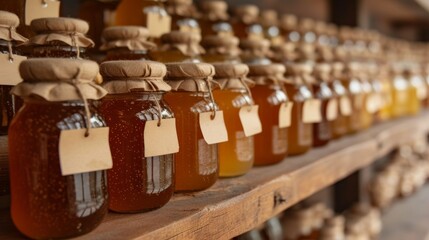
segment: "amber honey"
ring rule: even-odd
[[[331,121],[327,120],[327,109],[329,101],[332,97],[332,92],[327,83],[321,83],[317,84],[313,84],[313,88],[316,97],[320,99],[321,103],[321,114],[322,118],[320,122],[314,123],[313,130],[313,146],[324,146],[329,142],[332,137]]]
[[[409,95],[414,92],[416,91],[408,89],[410,88],[409,84],[406,80],[402,75],[397,75],[393,77],[392,99],[392,109],[391,111],[393,116],[398,117],[399,117],[403,116],[407,114],[409,110]]]
[[[168,51],[153,51],[149,53],[149,55],[152,60],[164,63],[181,62],[192,62],[192,58],[188,56],[187,56],[180,51],[178,50],[170,50]]]
[[[225,123],[228,130],[228,141],[218,145],[219,161],[219,175],[222,177],[229,177],[242,175],[248,172],[253,165],[255,156],[254,151],[254,136],[245,137],[242,125],[239,118],[239,114],[240,108],[247,105],[252,101],[247,94],[239,91],[225,90],[216,90],[213,92],[215,99],[218,99],[217,103],[227,117]]]
[[[347,134],[347,118],[346,116],[342,114],[340,101],[342,97],[347,97],[347,93],[346,90],[339,80],[334,80],[331,84],[331,88],[332,88],[335,94],[335,98],[337,99],[338,105],[338,114],[336,119],[331,122],[332,136],[332,138],[336,139]]]
[[[128,94],[117,94],[111,95],[103,99],[100,109],[110,129],[110,146],[113,160],[114,168],[108,171],[109,189],[109,209],[113,211],[122,212],[136,212],[145,211],[161,207],[168,202],[174,191],[174,162],[173,154],[150,157],[144,157],[144,132],[146,121],[160,118],[153,112],[157,112],[157,106],[154,100],[158,100],[162,109],[162,118],[172,118],[173,114],[161,99],[161,93],[130,93]]]
[[[156,6],[162,6],[164,1],[156,0],[122,0],[116,10],[115,17],[116,15],[115,22],[116,25],[129,25],[142,26],[147,27],[147,14],[145,14],[144,9],[149,7]]]
[[[218,148],[216,144],[208,145],[202,135],[199,122],[199,113],[211,111],[209,97],[209,93],[172,92],[165,95],[165,99],[168,103],[175,114],[176,118],[176,126],[178,130],[178,135],[180,150],[176,155],[175,172],[176,176],[175,181],[175,191],[185,191],[202,190],[207,188],[214,184],[218,177]]]
[[[366,79],[361,81],[363,93],[363,100],[364,104],[361,108],[361,129],[366,129],[368,128],[372,125],[374,114],[368,111],[367,104],[371,104],[368,102],[372,101],[371,96],[374,92],[370,82]]]
[[[279,128],[279,122],[278,117],[281,104],[287,102],[287,96],[279,86],[273,85],[257,85],[251,89],[252,95],[256,104],[259,105],[259,114],[263,129],[262,133],[255,135],[255,165],[266,165],[278,163],[286,157],[288,152],[288,128]]]
[[[297,155],[302,154],[306,152],[312,147],[313,141],[313,124],[303,122],[303,109],[304,101],[312,97],[311,91],[304,85],[285,84],[287,93],[289,97],[293,103],[291,118],[291,125],[288,130],[288,137],[289,141],[288,152],[289,155]]]
[[[349,92],[349,96],[352,108],[352,110],[350,115],[346,117],[347,119],[347,125],[348,133],[355,133],[361,129],[362,129],[361,115],[362,109],[364,106],[362,90],[362,87],[360,83],[357,79],[353,78],[352,78],[348,80],[346,79],[342,81],[342,82],[345,87]]]
[[[102,61],[124,60],[144,60],[148,59],[148,55],[146,51],[132,51],[124,49],[115,49],[107,52],[106,58]]]
[[[65,176],[61,175],[59,156],[59,138],[61,130],[78,129],[85,125],[85,114],[83,104],[76,102],[48,102],[40,100],[26,100],[24,105],[12,122],[9,131],[9,147],[12,203],[11,208],[12,218],[15,225],[23,234],[32,238],[39,239],[68,238],[80,235],[90,231],[98,225],[106,213],[108,205],[107,182],[105,171],[99,171]],[[92,127],[101,127],[106,125],[93,106],[90,107],[93,114],[91,118]]]

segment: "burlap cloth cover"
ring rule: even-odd
[[[34,97],[40,97],[48,101],[68,101],[88,99],[96,100],[100,99],[106,95],[108,92],[94,82],[99,70],[97,63],[85,60],[49,58],[42,58],[38,59],[31,59],[23,61],[20,65],[19,70],[23,81],[14,87],[11,92],[15,95],[25,98]]]
[[[286,67],[285,66],[281,64],[277,64],[273,63],[274,64],[249,64],[249,72],[248,77],[253,80],[254,80],[257,85],[267,85],[265,84],[281,85],[281,86],[286,82],[285,79],[284,75],[286,71]]]
[[[162,45],[159,49],[159,51],[163,51],[178,50],[186,56],[194,57],[199,55],[205,53],[204,49],[199,44],[201,40],[201,36],[195,33],[175,31],[161,35],[161,41]]]
[[[330,82],[332,81],[331,74],[331,70],[332,70],[331,66],[327,63],[319,63],[314,66],[314,72],[315,80],[318,82]]]
[[[296,29],[298,25],[298,20],[296,16],[295,15],[285,14],[281,16],[279,24],[282,29],[289,32],[289,31],[296,30]]]
[[[260,40],[258,39],[244,39],[240,40],[240,47],[242,50],[241,56],[245,62],[248,59],[257,58],[261,58],[270,57],[271,55],[270,48],[270,44],[269,40],[265,39]]]
[[[278,45],[272,45],[271,48],[271,58],[279,62],[291,62],[295,61],[298,57],[298,55],[296,49],[296,44],[292,42],[285,42],[285,43]]]
[[[104,42],[100,48],[100,50],[104,51],[117,48],[125,48],[132,51],[141,50],[151,50],[156,48],[156,44],[148,41],[149,36],[149,32],[147,28],[136,26],[115,26],[113,27],[109,27],[105,29],[102,34],[102,38]]]
[[[0,39],[3,40],[10,42],[16,42],[20,43],[28,41],[28,39],[27,39],[16,32],[16,27],[20,26],[19,25],[19,20],[18,16],[12,13],[5,11],[0,11]]]
[[[278,13],[274,10],[262,10],[260,16],[260,22],[262,26],[267,28],[269,27],[276,26],[279,24],[278,17]]]
[[[310,82],[311,84],[314,80],[312,75],[313,71],[313,67],[311,64],[305,63],[287,63],[286,65],[288,70],[287,75],[287,79],[286,81],[291,84],[299,85],[306,84]]]
[[[173,91],[205,92],[209,92],[214,84],[215,83],[212,79],[215,73],[213,65],[205,63],[166,63],[167,70],[167,74],[164,79],[171,87]]]
[[[29,40],[28,44],[33,45],[46,45],[54,41],[59,41],[70,46],[79,47],[94,47],[94,42],[90,39],[85,36],[89,29],[88,23],[82,20],[70,18],[39,18],[41,19],[36,19],[31,22],[31,28],[38,34]]]
[[[176,15],[178,16],[191,18],[198,17],[198,13],[194,5],[193,4],[192,0],[168,0],[166,3],[166,9],[169,14],[173,16]]]
[[[240,48],[238,47],[239,43],[239,39],[233,36],[226,36],[212,35],[210,36],[204,37],[201,43],[202,46],[206,49],[206,53],[212,54],[216,54],[227,55],[233,57],[238,57],[241,52]]]
[[[227,12],[228,6],[226,2],[221,0],[215,0],[211,1],[203,1],[201,5],[201,7],[204,13],[202,17],[211,21],[224,21],[228,20],[229,17]]]
[[[100,72],[103,77],[104,81],[103,87],[110,93],[115,94],[122,93],[126,93],[134,91],[157,92],[167,92],[171,90],[171,88],[163,79],[166,74],[166,68],[164,64],[152,61],[139,61],[109,61],[105,62],[100,65]]]
[[[247,4],[246,5],[242,5],[238,6],[235,10],[235,14],[239,20],[246,24],[250,24],[255,23],[258,21],[259,12],[259,8],[255,5]]]
[[[244,64],[218,63],[214,63],[213,65],[215,69],[215,73],[214,80],[220,84],[221,89],[238,90],[244,90],[248,91],[250,87],[254,86],[255,83],[246,76],[249,72],[249,67]]]

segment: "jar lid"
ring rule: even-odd
[[[245,64],[235,63],[237,64],[223,63],[214,63],[213,65],[215,69],[216,74],[215,74],[214,78],[220,85],[222,89],[238,89],[247,90],[247,86],[251,86],[254,85],[253,81],[247,78],[247,74],[249,73],[249,67]]]
[[[95,84],[95,80],[99,72],[98,64],[92,61],[76,59],[42,58],[35,58],[23,61],[20,65],[19,70],[24,81],[16,86],[12,91],[13,94],[23,97],[28,97],[35,95],[43,98],[48,101],[60,101],[81,100],[82,96],[87,99],[100,99],[108,93],[102,87]]]
[[[166,92],[171,90],[171,88],[163,79],[166,74],[166,68],[164,64],[154,61],[132,60],[127,60],[123,61],[109,61],[103,62],[100,66],[100,72],[104,80],[103,87],[110,93],[125,93],[133,91],[146,91],[155,92],[159,91]]]
[[[228,6],[226,2],[222,0],[215,0],[211,1],[203,1],[201,5],[201,7],[204,12],[203,17],[210,20],[211,21],[228,20],[229,17],[227,12]]]
[[[278,24],[278,15],[277,11],[270,9],[266,10],[261,11],[260,18],[260,22],[262,26],[266,27],[277,26]]]
[[[201,92],[208,92],[209,88],[207,83],[214,76],[215,72],[213,65],[205,63],[196,63],[183,62],[179,63],[166,63],[167,70],[167,74],[165,78],[166,82],[176,91],[180,90],[184,91]]]
[[[281,64],[277,64],[273,63],[274,64],[249,64],[249,72],[248,76],[258,84],[261,85],[267,84],[270,82],[276,84],[280,84],[280,83],[285,81],[284,75],[286,71],[286,67],[285,66]]]
[[[299,29],[304,32],[311,31],[314,29],[315,25],[315,20],[308,18],[304,18],[299,21]]]
[[[197,17],[198,13],[194,5],[193,6],[192,0],[168,0],[166,3],[166,8],[167,12],[171,15],[176,15],[184,17]]]
[[[42,18],[36,19],[31,22],[31,26],[32,30],[38,34],[30,39],[29,44],[42,45],[46,44],[53,41],[59,41],[64,43],[70,46],[81,47],[92,47],[95,45],[93,41],[85,36],[89,29],[88,23],[82,20],[78,19],[70,18],[65,18],[62,17],[58,18]]]
[[[269,40],[265,39],[255,39],[252,38],[248,39],[241,39],[240,42],[240,47],[242,50],[242,55],[243,61],[247,62],[247,59],[251,59],[255,57],[262,58],[266,57],[270,55],[270,44]]]
[[[136,26],[116,26],[112,27],[108,27],[103,30],[102,37],[105,42],[100,48],[100,50],[108,50],[116,48],[126,48],[130,50],[151,50],[156,48],[156,44],[152,43],[147,40],[150,35],[149,31],[147,28]]]
[[[176,31],[173,31],[162,35],[160,40],[162,44],[160,51],[166,51],[175,49],[178,50],[187,56],[194,56],[199,55],[205,52],[203,48],[199,44],[201,40],[201,35],[196,33]]]
[[[20,22],[18,16],[13,13],[12,13],[5,11],[1,11],[0,9],[0,39],[7,41],[25,42],[29,39],[27,39],[16,32],[15,28],[18,27]]]
[[[246,5],[241,5],[236,8],[235,11],[236,16],[243,22],[247,24],[255,23],[258,19],[259,13],[259,7],[255,5],[249,4],[244,4]]]
[[[210,35],[203,38],[201,45],[205,48],[208,53],[217,54],[223,54],[231,56],[237,56],[239,55],[241,51],[239,47],[238,48],[239,43],[239,39],[237,37],[231,36]]]
[[[288,31],[292,30],[296,28],[298,24],[298,20],[296,16],[294,15],[289,14],[285,14],[281,16],[280,21],[280,27],[284,29],[284,30],[288,30]]]

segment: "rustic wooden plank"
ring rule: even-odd
[[[294,204],[300,201],[375,161],[381,154],[393,150],[404,141],[412,139],[420,133],[428,130],[429,121],[424,120],[429,116],[426,112],[420,116],[395,120],[388,123],[380,124],[362,133],[342,138],[322,148],[315,149],[304,155],[285,159],[282,163],[272,166],[254,168],[249,173],[242,177],[220,180],[212,188],[198,193],[178,194],[163,208],[148,213],[136,214],[108,214],[104,222],[94,231],[77,239],[207,239],[227,239],[252,229]],[[10,223],[8,214],[0,214],[0,239],[17,239],[19,236]]]

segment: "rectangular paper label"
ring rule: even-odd
[[[216,111],[216,115],[213,119],[212,116],[213,112],[208,112],[200,113],[199,116],[199,122],[201,131],[204,138],[208,144],[212,144],[229,141],[228,140],[228,136],[227,131],[224,120],[223,111]]]
[[[262,126],[258,113],[259,106],[257,105],[252,105],[250,106],[245,106],[240,108],[239,115],[240,120],[246,137],[248,137],[259,133],[262,132]]]
[[[54,0],[26,0],[25,3],[25,23],[26,25],[30,25],[31,21],[35,19],[42,18],[51,18],[59,17],[60,9],[60,1]]]
[[[317,99],[311,99],[306,101],[305,100],[303,107],[303,122],[306,123],[316,123],[321,122],[322,118],[321,109],[321,101]]]
[[[171,30],[171,17],[167,15],[163,15],[156,13],[151,12],[147,13],[147,28],[149,31],[151,37],[153,37],[157,38],[166,33],[170,32]]]
[[[19,66],[21,62],[27,59],[26,57],[21,56],[17,55],[13,55],[13,62],[9,61],[9,55],[0,53],[0,85],[15,85],[21,82],[23,80],[22,79],[19,72]]]
[[[279,128],[285,128],[290,126],[291,124],[291,113],[293,105],[293,103],[291,102],[285,102],[287,103],[283,103],[280,105],[279,114]]]
[[[175,153],[179,152],[179,146],[175,118],[171,118],[167,119],[162,119],[159,127],[158,124],[158,120],[153,120],[145,122],[144,137],[144,145],[145,157],[149,157],[158,156]]]
[[[82,173],[109,169],[112,168],[112,158],[109,145],[109,127],[104,127],[102,128],[91,128],[89,132],[89,136],[85,137],[86,129],[68,130],[61,131],[60,135],[59,146],[60,163],[62,174],[63,176]]]
[[[349,98],[346,96],[342,96],[340,99],[340,113],[344,116],[350,116],[352,112],[351,102]]]
[[[328,121],[332,121],[336,119],[338,115],[338,102],[336,98],[332,99],[330,99],[327,105],[326,117]]]

